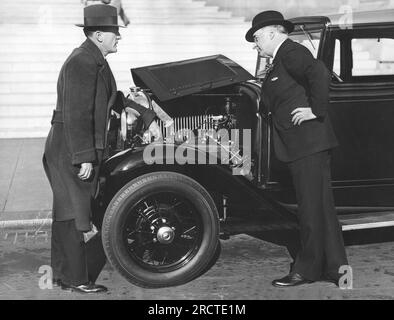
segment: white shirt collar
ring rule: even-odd
[[[281,43],[280,42],[274,51],[272,59],[275,59],[275,57],[278,51],[281,46],[287,39],[288,38],[284,39]]]

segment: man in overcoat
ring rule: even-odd
[[[53,192],[53,216],[51,250],[51,264],[55,281],[62,289],[84,293],[90,293],[106,291],[104,286],[96,285],[95,282],[105,263],[105,255],[99,238],[94,243],[94,238],[85,243],[86,236],[92,229],[92,202],[97,186],[98,175],[102,161],[106,157],[107,135],[107,124],[111,108],[119,111],[124,104],[135,109],[141,116],[145,124],[154,136],[158,136],[158,127],[154,120],[154,112],[125,98],[117,89],[113,75],[105,57],[109,54],[117,52],[117,45],[120,38],[116,7],[104,5],[94,5],[84,8],[84,24],[76,25],[84,28],[87,39],[80,47],[75,49],[67,59],[60,71],[57,86],[57,104],[51,121],[52,125],[46,142],[43,160],[45,170]]]
[[[254,43],[261,56],[274,59],[272,63],[267,69],[261,92],[264,105],[272,113],[273,125],[273,141],[275,154],[278,160],[286,163],[291,173],[298,203],[297,217],[299,221],[301,246],[290,272],[287,276],[273,281],[274,286],[283,287],[294,286],[321,280],[327,280],[338,284],[340,267],[348,264],[341,231],[337,218],[331,186],[330,150],[338,145],[328,114],[330,74],[323,62],[314,58],[306,47],[289,39],[287,35],[294,30],[294,25],[284,18],[282,14],[276,11],[264,11],[255,16],[246,35],[246,40]]]

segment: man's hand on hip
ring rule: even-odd
[[[312,120],[317,118],[312,112],[311,108],[307,107],[299,107],[301,108],[296,108],[296,109],[292,111],[291,115],[293,115],[292,121],[294,125],[299,125],[303,122],[308,120]]]
[[[80,170],[78,174],[78,177],[82,180],[86,180],[90,178],[93,172],[93,167],[92,163],[82,163],[81,166]]]

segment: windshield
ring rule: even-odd
[[[322,32],[322,30],[308,30],[308,27],[301,25],[297,29],[301,30],[288,35],[290,39],[303,45],[310,50],[310,51],[315,58],[317,58],[318,51]]]
[[[315,58],[317,58],[322,32],[323,31],[321,25],[318,26],[314,24],[297,24],[294,32],[289,35],[290,39],[303,45],[310,51]],[[271,63],[272,59],[263,58],[258,55],[257,63],[256,68],[256,77],[261,79],[265,77],[265,72],[264,72],[266,64]]]

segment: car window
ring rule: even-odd
[[[340,59],[341,55],[340,48],[340,42],[337,38],[335,41],[334,62],[333,65],[333,71],[338,75],[340,75],[341,71],[340,66]]]
[[[352,39],[351,44],[353,56],[353,61],[352,76],[369,76],[390,75],[394,75],[394,39],[384,38],[368,38],[366,39]]]
[[[328,65],[332,68],[335,82],[358,83],[381,83],[394,81],[394,27],[391,25],[385,26],[381,25],[377,26],[361,25],[350,29],[335,28],[332,32],[332,41],[329,46],[332,51],[327,54]]]

